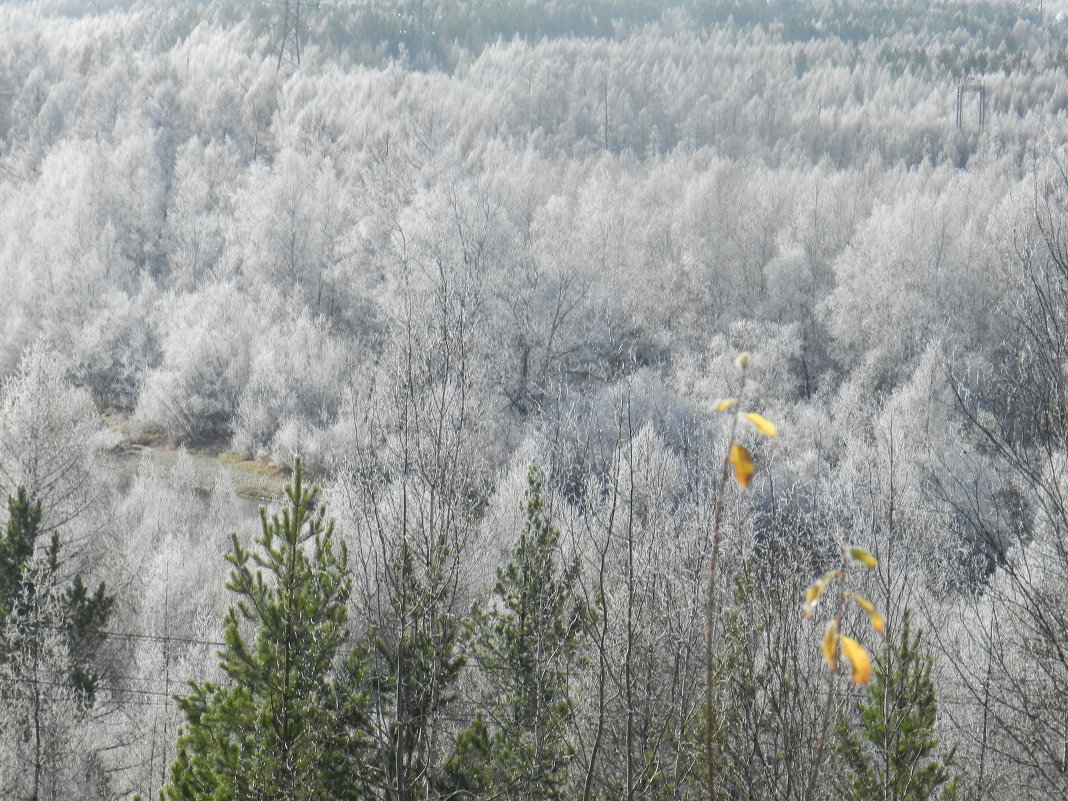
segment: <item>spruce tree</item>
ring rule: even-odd
[[[69,685],[79,692],[84,702],[92,704],[98,680],[94,666],[96,656],[106,637],[104,632],[114,604],[114,596],[108,593],[104,581],[91,591],[80,574],[75,574],[65,586],[61,577],[62,541],[59,531],[53,531],[47,544],[39,554],[37,542],[41,535],[42,506],[40,501],[31,497],[23,487],[19,487],[15,495],[8,498],[9,520],[0,542],[0,661],[4,653],[32,646],[30,641],[44,634],[59,633],[65,653],[64,668]],[[7,625],[16,619],[21,623],[17,626]],[[26,624],[29,619],[36,621],[31,627]]]
[[[492,692],[486,711],[489,736],[481,735],[481,718],[460,742],[469,746],[485,742],[490,760],[477,779],[488,796],[546,801],[563,797],[573,754],[568,729],[573,714],[569,694],[569,677],[577,664],[579,647],[590,616],[577,591],[579,562],[562,558],[559,533],[552,523],[545,504],[541,472],[533,466],[528,475],[525,526],[512,550],[510,561],[498,573],[491,603],[473,608],[472,653]]]
[[[42,514],[40,501],[31,501],[24,487],[19,487],[16,496],[8,498],[9,520],[3,537],[0,541],[0,620],[4,619],[11,613],[23,587],[28,567],[34,554],[36,540],[38,536]]]
[[[451,589],[439,566],[447,554],[447,545],[440,539],[430,551],[431,565],[417,558],[406,540],[402,540],[389,572],[388,589],[389,626],[372,631],[369,637],[373,657],[369,677],[380,717],[378,734],[384,797],[404,801],[448,796],[446,769],[438,766],[440,721],[455,700],[455,686],[465,661],[459,650],[461,624],[449,610],[448,601]]]
[[[366,798],[371,780],[368,757],[368,699],[358,691],[364,680],[365,656],[354,649],[339,668],[339,655],[346,641],[347,605],[351,582],[345,549],[335,544],[332,523],[325,522],[325,510],[317,505],[317,489],[305,489],[299,461],[282,515],[270,517],[261,509],[262,532],[251,551],[242,546],[235,533],[231,538],[229,590],[238,598],[225,617],[221,666],[230,680],[228,686],[191,682],[191,694],[177,699],[186,721],[164,798],[170,801],[200,799],[317,800]]]
[[[43,797],[46,788],[59,786],[84,795],[100,794],[106,781],[81,734],[96,699],[99,677],[95,664],[115,600],[102,582],[92,591],[78,573],[68,580],[64,575],[61,534],[55,530],[42,547],[42,504],[21,487],[8,500],[9,520],[0,537],[0,696],[6,699],[4,713],[0,718],[0,739],[6,748],[8,781],[0,786],[0,795],[34,798]]]
[[[842,798],[851,801],[927,801],[938,798],[949,801],[956,798],[956,778],[951,771],[952,753],[942,754],[934,731],[937,714],[937,699],[931,673],[932,659],[923,651],[921,631],[912,632],[909,614],[907,609],[899,627],[890,627],[888,642],[875,663],[874,678],[867,687],[863,700],[856,704],[860,725],[843,717],[838,724],[840,768],[838,786]]]

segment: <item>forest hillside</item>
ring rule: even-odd
[[[1065,799],[1068,784],[1068,5],[941,0],[387,0],[236,2],[232,0],[0,1],[0,497],[9,501],[0,523],[0,799],[752,799]]]

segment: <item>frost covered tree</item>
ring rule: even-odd
[[[244,303],[236,285],[225,283],[208,283],[195,293],[171,295],[160,299],[161,329],[161,363],[145,376],[136,415],[147,425],[160,428],[171,439],[185,443],[214,443],[229,438],[239,397],[248,380],[251,342],[261,335],[263,325],[256,312]]]
[[[71,384],[64,372],[60,355],[38,343],[24,355],[17,370],[0,385],[0,488],[9,495],[15,495],[18,487],[24,487],[28,495],[40,501],[43,509],[42,527],[46,532],[70,523],[90,510],[100,499],[100,485],[94,473],[96,465],[96,443],[101,442],[100,427],[89,394]]]
[[[486,435],[489,412],[480,391],[484,375],[476,367],[475,343],[481,326],[483,265],[451,250],[460,244],[419,225],[409,232],[411,251],[396,255],[397,293],[390,311],[393,340],[385,351],[384,368],[376,376],[377,392],[354,407],[358,415],[352,455],[336,491],[344,505],[355,558],[360,561],[355,598],[371,644],[369,678],[375,704],[375,736],[382,773],[382,794],[389,799],[437,798],[443,796],[443,772],[455,729],[457,685],[464,660],[460,649],[463,617],[470,604],[470,578],[479,556],[475,547],[479,516],[489,481],[486,469],[491,442]]]

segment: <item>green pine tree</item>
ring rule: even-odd
[[[358,691],[365,681],[365,654],[355,649],[339,668],[337,659],[346,641],[347,605],[351,583],[345,548],[335,545],[332,522],[326,523],[323,508],[316,505],[318,488],[306,489],[298,461],[292,485],[287,488],[289,504],[280,517],[261,511],[262,529],[254,550],[244,549],[234,533],[228,560],[232,566],[227,586],[238,598],[225,617],[221,666],[229,677],[229,686],[191,682],[192,693],[177,700],[187,722],[178,741],[170,782],[161,795],[168,801],[190,801],[194,799],[321,800],[366,798],[371,783],[368,698]]]
[[[0,661],[4,652],[30,647],[34,638],[56,632],[61,633],[65,652],[64,666],[70,686],[78,691],[86,704],[92,704],[99,678],[94,666],[96,656],[106,637],[104,632],[114,604],[114,596],[108,593],[103,581],[92,592],[78,573],[64,587],[61,578],[61,536],[55,531],[41,554],[36,553],[42,517],[41,503],[20,486],[15,495],[8,498],[9,520],[0,541]],[[6,625],[15,618],[21,623],[14,627]],[[27,627],[27,621],[32,619],[35,623]]]
[[[491,781],[492,774],[491,763],[493,752],[493,742],[483,715],[480,711],[469,726],[458,733],[453,749],[443,768],[440,784],[441,796],[452,801],[472,801],[485,797]]]
[[[851,801],[926,801],[937,798],[950,801],[956,798],[956,778],[952,771],[952,753],[942,753],[934,733],[937,710],[936,692],[931,677],[931,658],[923,651],[921,631],[912,632],[909,613],[907,609],[900,626],[889,629],[888,642],[876,661],[873,681],[867,686],[864,699],[856,704],[859,726],[842,717],[838,724],[839,743],[837,749],[841,762],[838,785],[842,798]]]
[[[532,466],[528,476],[525,525],[512,551],[509,563],[499,570],[492,601],[484,607],[476,605],[472,616],[472,653],[492,692],[487,707],[490,760],[478,778],[488,796],[546,801],[563,798],[573,752],[567,731],[573,715],[568,688],[570,676],[577,664],[580,644],[590,616],[577,591],[579,560],[563,561],[560,550],[560,534],[552,524],[545,503],[541,472]],[[478,720],[470,735],[477,734],[482,721]],[[466,745],[480,740],[468,735]]]
[[[9,788],[18,797],[39,798],[46,788],[78,782],[84,793],[103,793],[107,781],[91,748],[79,743],[76,734],[89,719],[98,688],[97,654],[105,639],[105,629],[115,602],[102,581],[92,592],[79,574],[67,579],[59,532],[53,532],[47,543],[40,547],[42,505],[21,487],[8,500],[9,520],[0,537],[0,696],[4,696],[5,729],[17,735],[3,743],[19,769],[12,772]]]
[[[380,716],[379,744],[384,796],[397,801],[446,797],[450,792],[441,786],[445,771],[438,766],[441,720],[455,699],[455,686],[465,661],[459,650],[461,626],[447,606],[452,589],[441,567],[448,555],[446,543],[440,538],[428,552],[430,559],[417,558],[407,540],[402,540],[390,570],[388,603],[389,625],[370,633],[373,654],[369,679]]]
[[[9,519],[4,535],[0,540],[0,620],[6,619],[11,612],[22,590],[28,567],[34,554],[42,515],[40,501],[31,501],[24,487],[19,487],[16,496],[8,498]]]

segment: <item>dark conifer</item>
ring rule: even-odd
[[[889,628],[889,640],[875,664],[874,679],[866,688],[864,698],[856,704],[859,726],[841,718],[838,725],[839,742],[838,753],[842,763],[838,783],[842,798],[851,801],[927,801],[938,798],[949,801],[956,798],[956,778],[951,770],[953,753],[941,754],[934,728],[938,710],[934,684],[931,678],[932,659],[923,651],[921,632],[911,630],[910,615],[906,609],[900,627]]]
[[[345,548],[334,543],[333,522],[325,522],[324,509],[316,504],[317,489],[306,489],[298,462],[292,485],[287,488],[289,504],[280,517],[261,512],[262,532],[252,550],[242,546],[235,533],[227,559],[232,564],[228,587],[238,598],[225,617],[221,666],[230,679],[229,686],[192,682],[190,695],[177,699],[186,721],[164,798],[173,801],[214,798],[299,800],[365,799],[370,779],[367,755],[367,698],[358,691],[363,681],[364,656],[357,650],[339,667],[338,660],[346,641],[347,605],[351,583]]]

